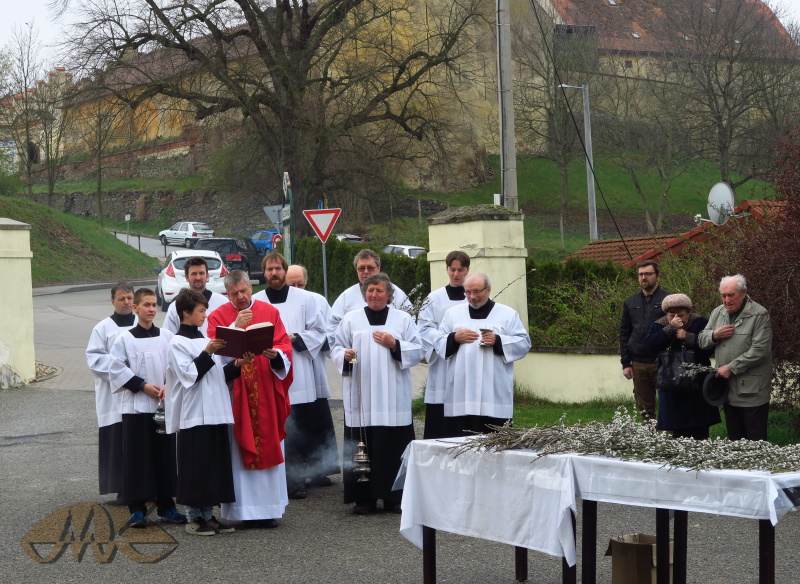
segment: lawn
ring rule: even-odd
[[[153,266],[155,262],[152,258],[133,249],[93,222],[81,217],[72,216],[26,200],[8,197],[0,197],[0,215],[31,225],[31,249],[33,256],[31,267],[33,286],[64,283],[108,282],[120,279],[154,278]]]

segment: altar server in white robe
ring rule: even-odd
[[[355,502],[354,514],[367,514],[376,511],[377,499],[382,499],[384,510],[399,513],[402,491],[391,491],[401,462],[401,456],[409,442],[414,439],[411,411],[412,391],[411,368],[422,359],[422,347],[413,318],[407,313],[388,306],[392,298],[392,285],[386,273],[370,275],[364,282],[364,293],[367,306],[349,312],[338,326],[331,352],[335,365],[343,374],[343,402],[345,414],[344,457],[344,503]],[[365,443],[371,469],[368,482],[357,482],[353,459],[359,442]]]
[[[109,380],[110,350],[119,334],[135,326],[137,322],[136,316],[132,311],[134,291],[133,286],[126,282],[119,282],[111,290],[112,305],[114,309],[114,313],[97,324],[92,331],[86,351],[87,364],[94,377],[96,411],[99,429],[98,446],[98,473],[100,494],[117,493],[121,490],[122,472],[122,417],[118,404],[118,396],[113,393]]]
[[[202,293],[208,302],[207,315],[208,317],[217,308],[228,303],[228,299],[224,295],[210,291],[206,288],[209,277],[207,259],[202,256],[193,256],[186,259],[184,265],[184,273],[190,289]],[[176,334],[181,324],[181,318],[174,300],[168,308],[162,328]],[[200,329],[205,336],[208,324],[207,317]]]
[[[138,317],[138,324],[118,337],[112,347],[109,377],[112,387],[120,396],[120,410],[122,414],[123,474],[121,496],[128,504],[131,515],[128,527],[141,528],[147,527],[147,510],[146,501],[155,498],[159,520],[170,523],[185,523],[187,518],[176,510],[174,500],[177,479],[175,435],[159,434],[153,416],[165,393],[168,346],[173,336],[171,332],[160,329],[152,324],[157,312],[156,293],[146,288],[141,288],[135,292],[133,308]]]
[[[351,311],[366,306],[362,289],[364,283],[367,277],[380,271],[381,263],[380,255],[369,249],[363,249],[357,253],[354,259],[354,266],[356,270],[359,282],[343,291],[332,305],[328,321],[327,329],[329,342],[332,346],[335,332],[344,315]],[[411,305],[407,295],[395,285],[393,298],[390,302],[391,306],[397,309],[409,309]]]
[[[227,344],[223,339],[210,340],[199,331],[206,318],[208,300],[198,290],[182,289],[173,302],[183,318],[179,329],[169,346],[166,398],[166,432],[177,433],[178,464],[177,502],[186,506],[187,523],[186,531],[194,535],[211,535],[233,532],[233,527],[221,521],[213,515],[213,506],[235,501],[228,427],[234,423],[230,397],[227,382],[239,378],[242,364],[252,362],[254,355],[248,354],[242,359],[235,359],[225,364],[226,359],[214,354]]]
[[[316,393],[315,410],[315,423],[320,464],[315,475],[311,477],[311,486],[331,486],[333,482],[328,475],[339,474],[341,464],[336,441],[335,429],[329,404],[331,393],[328,381],[326,362],[330,357],[330,348],[327,336],[317,358],[313,359],[312,363]],[[304,266],[296,264],[288,266],[286,278],[287,285],[304,290],[311,295],[322,318],[324,323],[328,323],[331,308],[323,295],[307,290],[308,274]]]
[[[424,434],[424,439],[433,439],[446,437],[444,426],[444,400],[447,383],[447,361],[435,351],[435,339],[438,333],[438,328],[448,310],[454,306],[467,303],[464,293],[464,282],[469,272],[470,258],[464,251],[456,250],[449,253],[446,257],[446,271],[449,280],[449,284],[430,293],[423,303],[417,319],[418,328],[425,352],[424,356],[429,366],[424,398],[426,406]]]
[[[445,430],[448,436],[469,435],[470,431],[485,432],[490,431],[487,425],[502,425],[513,416],[513,362],[524,357],[531,348],[530,337],[518,314],[511,307],[490,300],[491,284],[485,273],[470,274],[465,281],[465,294],[469,304],[455,306],[446,312],[435,341],[436,352],[448,360],[447,377],[444,406]]]
[[[313,366],[314,359],[325,359],[320,354],[326,340],[324,313],[319,312],[316,302],[310,293],[296,287],[288,286],[286,280],[288,265],[284,256],[276,251],[266,255],[262,261],[262,268],[268,285],[266,289],[255,294],[252,298],[270,303],[278,310],[292,344],[292,369],[294,376],[288,393],[292,411],[286,421],[286,437],[284,441],[284,448],[288,495],[293,499],[307,498],[306,481],[330,474],[330,470],[321,467],[323,454],[336,446],[324,443],[319,439],[325,437],[316,424],[316,406],[317,396]]]

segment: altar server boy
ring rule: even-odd
[[[153,416],[165,394],[168,346],[174,334],[154,326],[153,322],[158,310],[155,292],[141,287],[134,295],[133,309],[138,318],[138,324],[118,337],[112,347],[109,374],[112,389],[120,395],[119,405],[122,416],[122,498],[129,503],[130,518],[128,527],[143,528],[147,526],[147,500],[155,498],[159,520],[170,523],[186,523],[186,517],[177,511],[173,498],[176,490],[176,442],[174,434],[159,434]]]
[[[229,425],[234,423],[229,392],[226,382],[239,377],[241,364],[251,362],[253,357],[250,353],[243,359],[236,359],[225,365],[223,357],[213,354],[227,344],[223,339],[210,340],[201,333],[209,304],[203,294],[195,290],[183,289],[176,298],[175,307],[181,318],[181,324],[169,347],[166,400],[166,429],[169,434],[177,433],[178,459],[177,501],[185,505],[188,519],[186,532],[201,536],[232,532],[234,528],[213,516],[213,507],[222,503],[233,503],[235,499],[229,438]]]

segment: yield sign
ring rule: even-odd
[[[302,212],[322,242],[325,243],[330,235],[335,224],[341,212],[341,208],[335,208],[331,209],[305,210]]]

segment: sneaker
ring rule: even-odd
[[[194,535],[203,536],[213,536],[216,532],[203,518],[197,518],[186,524],[185,529],[186,532]]]
[[[158,515],[160,521],[165,523],[178,524],[187,524],[187,517],[183,514],[178,511],[177,508],[173,507],[163,514]]]
[[[235,528],[231,525],[227,523],[220,521],[216,517],[212,516],[207,522],[208,526],[210,526],[215,532],[220,533],[230,533],[235,531]]]
[[[147,528],[147,520],[145,514],[138,511],[133,513],[127,523],[128,527],[135,528]]]

